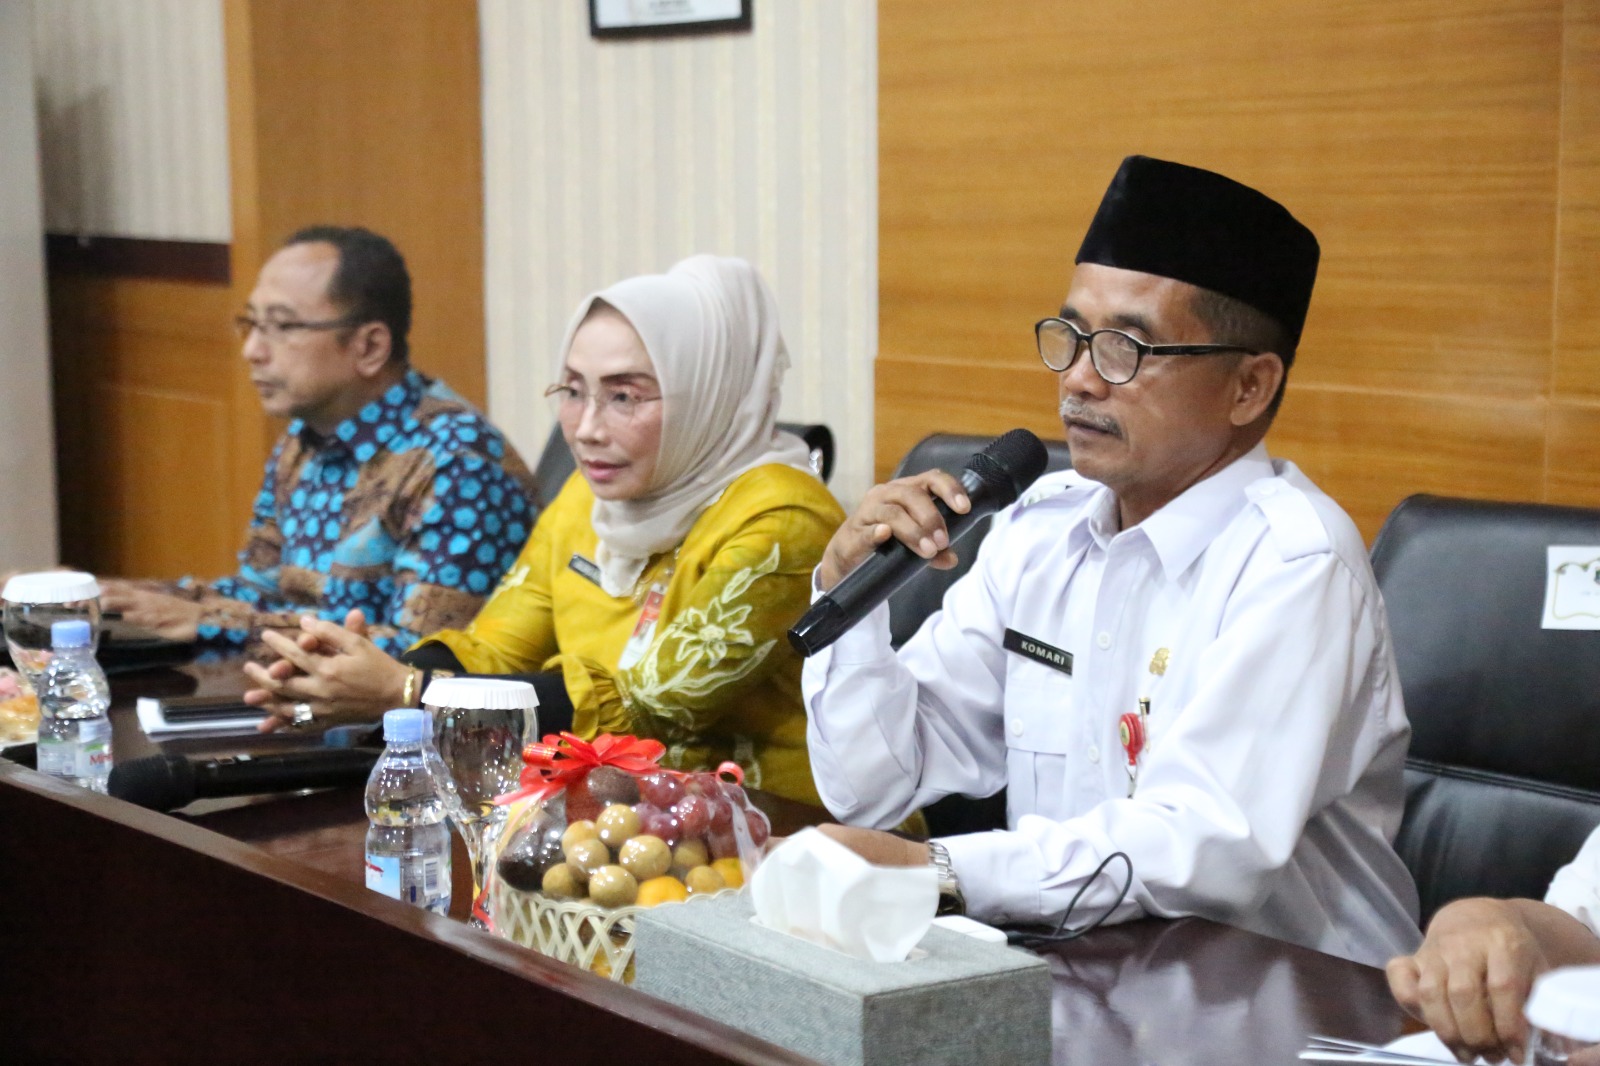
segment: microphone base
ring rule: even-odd
[[[825,596],[815,602],[798,623],[787,632],[791,646],[802,658],[806,658],[831,645],[850,628],[851,623],[840,606],[830,598]]]

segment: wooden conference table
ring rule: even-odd
[[[0,1062],[275,1062],[694,1063],[801,1063],[790,1052],[473,929],[459,921],[469,893],[465,857],[457,841],[455,916],[438,917],[365,890],[361,868],[366,820],[357,787],[248,803],[207,801],[167,816],[71,787],[0,759]],[[1381,1042],[1401,1034],[1405,1023],[1379,971],[1200,919],[1141,921],[1097,931],[1046,956],[1054,974],[1054,1064],[1291,1064],[1310,1032]],[[156,752],[132,715],[133,696],[239,691],[235,663],[115,677],[114,746],[119,761]],[[239,740],[171,741],[161,748],[199,756],[242,750]],[[762,798],[780,833],[805,824],[808,808]]]

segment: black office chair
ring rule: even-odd
[[[958,566],[948,571],[925,569],[889,598],[891,641],[896,648],[910,638],[927,618],[939,609],[948,590],[972,565],[983,537],[987,534],[992,520],[985,518],[957,544]],[[1006,820],[1006,795],[1004,790],[988,797],[947,796],[923,810],[932,836],[945,836],[1005,827]],[[993,437],[953,434],[933,434],[918,442],[894,470],[896,479],[936,468],[959,474],[969,458],[989,444]],[[1045,441],[1048,457],[1048,472],[1070,469],[1070,454],[1064,441]]]
[[[1548,546],[1600,546],[1600,510],[1413,496],[1402,502],[1388,518],[1372,548],[1372,562],[1385,600],[1413,736],[1406,771],[1407,803],[1396,847],[1418,883],[1424,922],[1452,899],[1475,895],[1542,898],[1553,874],[1574,856],[1600,818],[1600,632],[1543,629]]]
[[[536,483],[536,501],[541,511],[551,503],[575,468],[575,463],[559,427],[555,426],[551,431],[534,472]],[[808,447],[812,469],[825,484],[831,477],[835,461],[835,442],[830,428],[824,424],[778,423],[778,428],[800,437]]]
[[[535,480],[535,500],[540,513],[551,504],[575,468],[575,462],[569,448],[566,444],[559,425],[552,428],[533,472]]]

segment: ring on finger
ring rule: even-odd
[[[297,702],[292,707],[292,717],[289,725],[294,728],[300,728],[313,723],[315,715],[309,702]]]

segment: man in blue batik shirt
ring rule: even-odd
[[[268,414],[292,419],[269,459],[237,575],[208,583],[103,582],[103,607],[170,639],[239,645],[253,643],[263,628],[296,628],[303,613],[341,622],[359,609],[376,644],[396,656],[423,634],[467,624],[514,560],[534,523],[532,476],[512,447],[480,413],[445,385],[409,367],[407,339],[411,314],[410,280],[402,257],[387,239],[360,228],[313,227],[295,234],[263,267],[245,312],[236,319],[251,379]]]

